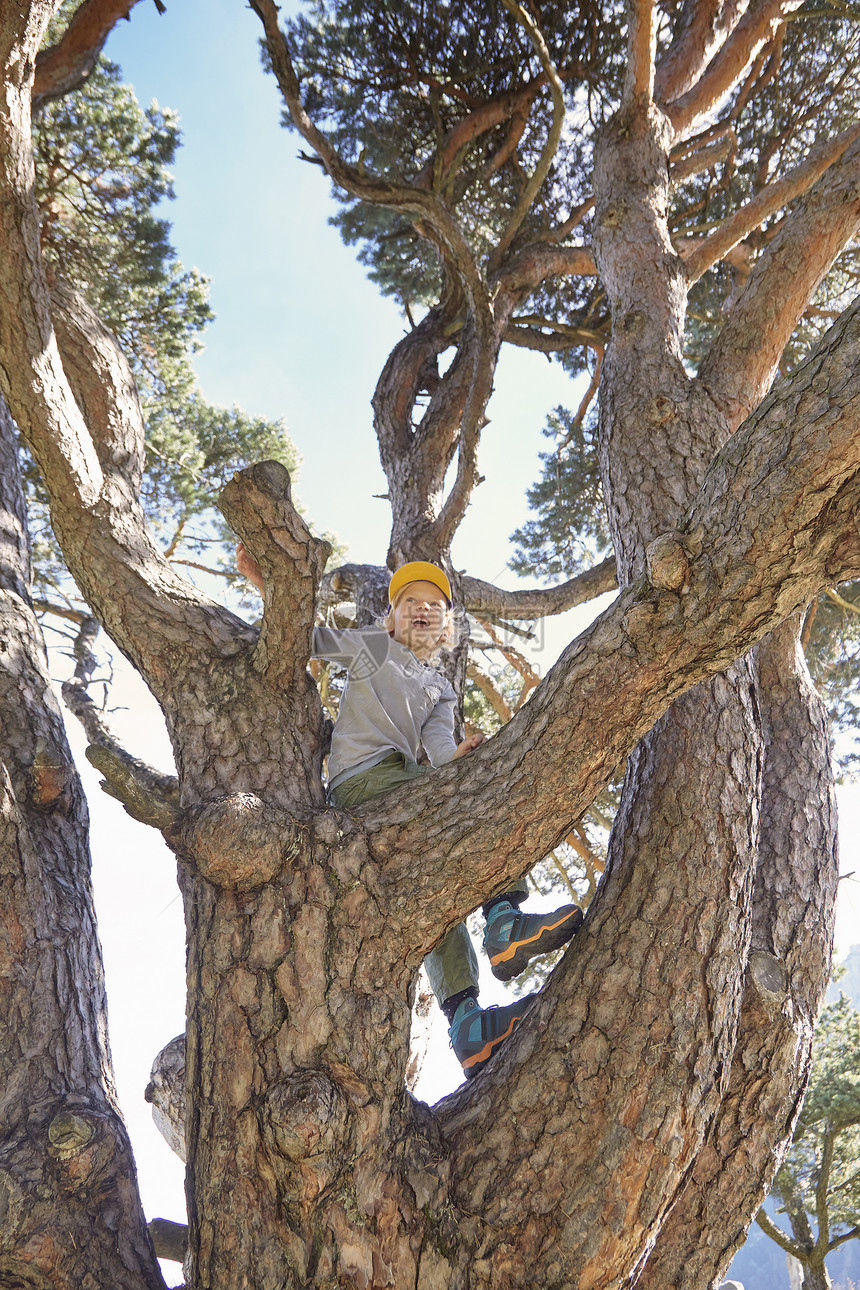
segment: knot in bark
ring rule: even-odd
[[[648,420],[655,425],[663,425],[672,421],[676,414],[675,405],[672,400],[662,395],[657,395],[648,403],[647,414]]]
[[[608,203],[600,215],[599,221],[600,227],[608,229],[620,227],[623,223],[628,212],[628,204],[623,198],[617,201]]]
[[[749,975],[761,998],[773,1007],[780,1007],[787,991],[788,983],[788,975],[785,965],[773,955],[762,951],[752,951],[749,958]]]
[[[62,1112],[53,1117],[47,1131],[51,1154],[57,1159],[69,1159],[90,1144],[96,1133],[95,1127],[89,1119],[79,1114],[71,1112]]]
[[[252,793],[236,793],[206,804],[189,808],[185,813],[181,826],[169,839],[178,843],[183,857],[205,878],[216,886],[247,891],[271,881],[297,849],[297,829],[293,821],[283,812],[269,807]]]
[[[63,1189],[72,1193],[86,1192],[94,1201],[106,1184],[109,1190],[113,1187],[117,1173],[127,1166],[127,1154],[124,1150],[121,1129],[110,1115],[101,1110],[79,1107],[74,1109],[65,1108],[55,1113],[45,1126],[46,1154],[53,1167],[49,1170]]]
[[[648,578],[652,586],[659,590],[680,591],[688,581],[690,572],[689,559],[680,534],[667,533],[659,536],[648,545],[645,552]]]
[[[345,1098],[332,1079],[320,1071],[303,1071],[273,1087],[267,1098],[265,1122],[265,1136],[278,1155],[295,1164],[305,1163],[312,1167],[314,1179],[314,1188],[320,1190],[349,1163],[348,1134],[348,1111]]]

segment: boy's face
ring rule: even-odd
[[[394,631],[393,638],[418,655],[430,653],[446,638],[448,629],[448,605],[443,593],[432,583],[425,581],[409,583],[401,592],[393,608]]]

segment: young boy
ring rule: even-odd
[[[314,628],[313,654],[345,666],[349,675],[333,732],[328,763],[328,796],[333,805],[345,811],[430,771],[417,762],[422,745],[434,768],[467,754],[484,740],[479,734],[457,743],[453,735],[457,699],[452,686],[435,665],[439,652],[454,637],[450,583],[442,568],[422,561],[402,565],[390,579],[388,612],[380,627],[357,629]],[[466,926],[461,924],[453,928],[424,962],[431,986],[449,1023],[451,1044],[468,1078],[474,1076],[521,1019],[528,999],[482,1010],[478,1004],[478,963]],[[507,981],[520,974],[532,958],[557,948],[571,938],[583,920],[579,908],[571,903],[549,914],[520,914],[517,908],[528,892],[524,880],[484,904],[485,930],[483,942],[494,976]],[[237,553],[237,568],[262,591],[260,568],[240,543]]]

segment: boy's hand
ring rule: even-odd
[[[262,572],[258,563],[241,542],[237,545],[236,556],[236,565],[238,572],[245,577],[263,594],[263,579]]]
[[[477,733],[468,737],[459,744],[453,756],[452,760],[457,759],[472,751],[485,741],[485,735]]]

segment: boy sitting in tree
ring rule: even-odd
[[[388,611],[379,628],[335,629],[320,625],[314,627],[313,655],[345,666],[348,677],[333,732],[328,763],[328,797],[334,806],[345,811],[431,770],[417,761],[422,745],[434,768],[467,754],[482,742],[483,735],[474,735],[457,744],[453,734],[457,696],[447,679],[435,666],[440,650],[452,641],[454,630],[450,581],[442,569],[432,563],[418,561],[402,565],[390,579]],[[523,1014],[526,1000],[481,1010],[478,1004],[478,963],[467,928],[463,922],[451,930],[424,961],[430,984],[449,1023],[450,1042],[468,1078],[473,1077],[510,1033]],[[483,943],[495,977],[508,981],[521,973],[533,957],[554,950],[570,939],[583,921],[581,911],[572,903],[547,914],[521,914],[518,907],[528,893],[523,880],[484,903],[485,929]],[[237,552],[237,569],[263,592],[261,569],[241,543]]]

